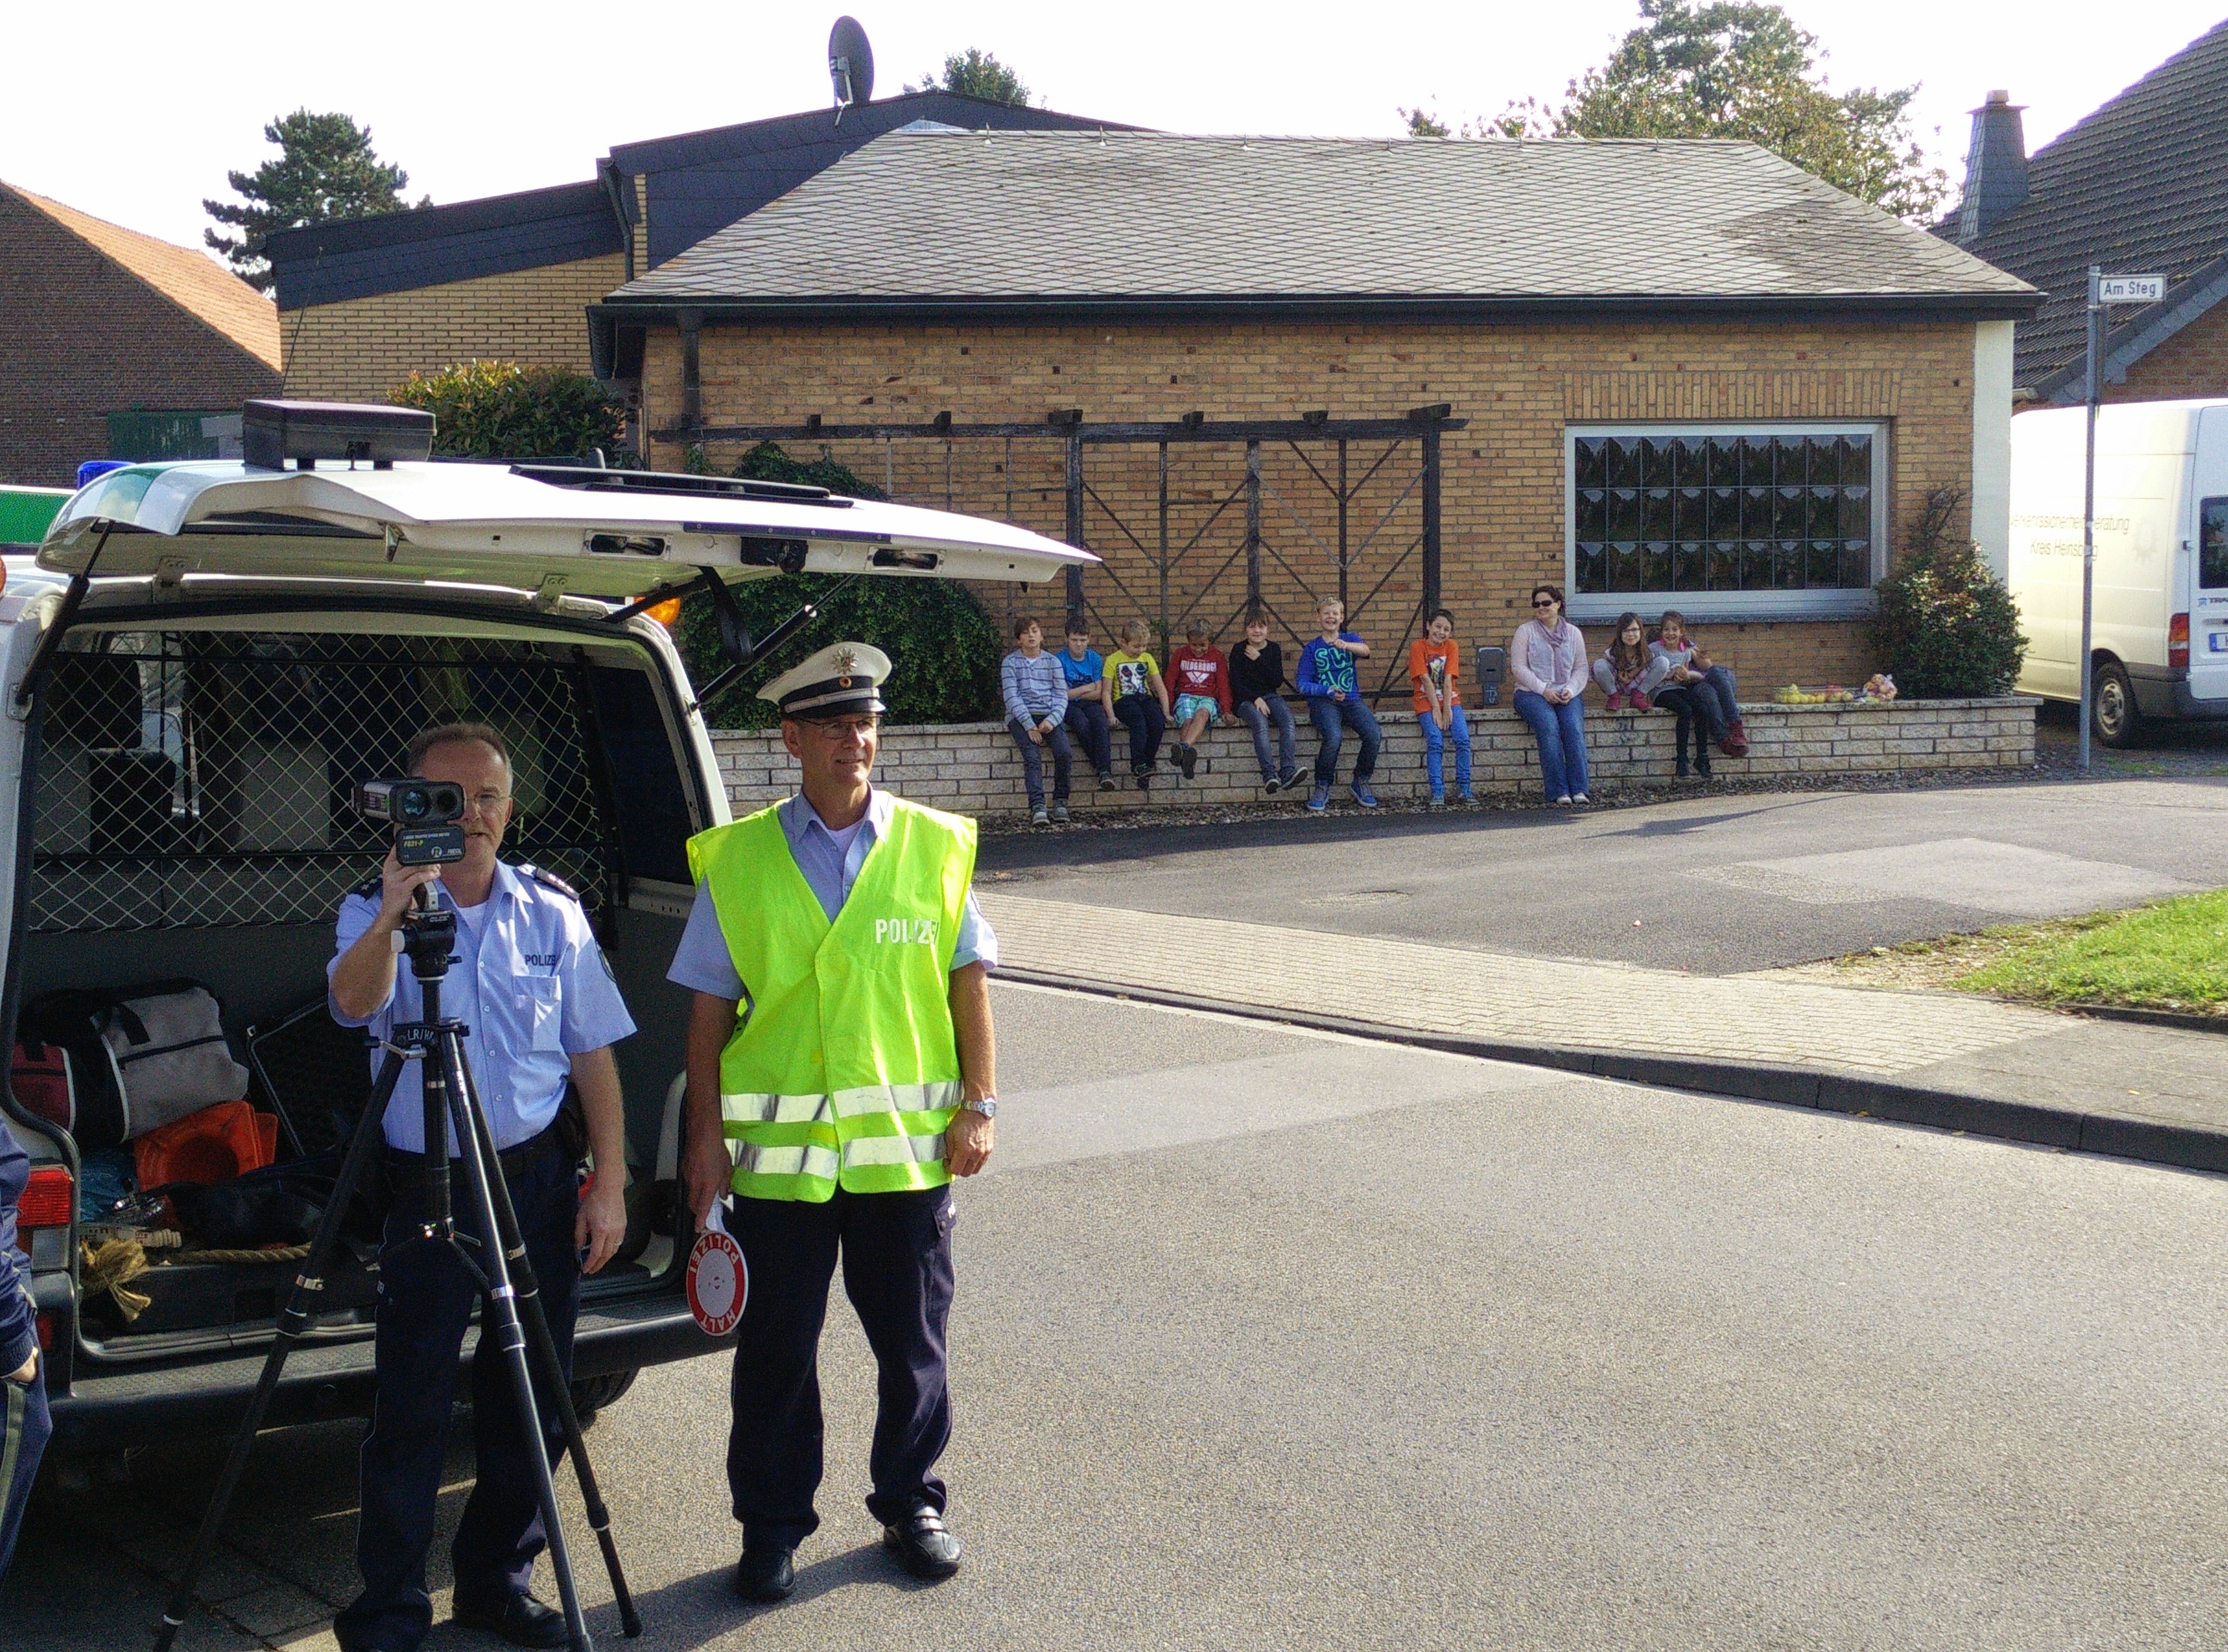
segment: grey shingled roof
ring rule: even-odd
[[[680,304],[836,313],[948,308],[1104,310],[1297,304],[1366,311],[1393,307],[1597,304],[1608,300],[1770,310],[1797,305],[2024,315],[2036,299],[2026,284],[1744,142],[1422,141],[1004,131],[888,134],[613,294],[611,311]]]
[[[2228,22],[2217,26],[2029,157],[2027,200],[1997,221],[1968,249],[2047,291],[2044,307],[2016,330],[2016,382],[2047,399],[2080,399],[2085,343],[2086,269],[2093,261],[2113,273],[2168,273],[2168,297],[2158,304],[2115,312],[2106,350],[2120,369],[2228,294]],[[1955,234],[1954,219],[1938,233]]]

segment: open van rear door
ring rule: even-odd
[[[39,566],[57,572],[176,579],[194,573],[451,582],[623,599],[711,571],[729,582],[783,572],[856,573],[1040,582],[1097,558],[1029,531],[996,522],[776,483],[528,464],[357,463],[293,471],[256,468],[232,461],[131,466],[103,476],[68,500],[40,546]]]

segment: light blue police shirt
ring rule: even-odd
[[[477,907],[459,910],[442,884],[432,885],[439,903],[459,912],[452,961],[440,992],[444,1011],[470,1028],[465,1048],[492,1134],[500,1149],[529,1140],[551,1124],[562,1101],[572,1056],[611,1045],[637,1030],[579,900],[499,861],[489,898]],[[402,1071],[384,1119],[386,1140],[399,1150],[424,1151],[423,1103],[418,1062],[413,1060]],[[368,1018],[349,1018],[329,996],[329,1009],[343,1026],[365,1027],[383,1041],[397,1021],[413,1021],[422,1013],[419,989],[405,956],[398,954],[395,986],[387,1002]],[[336,951],[327,973],[375,921],[380,907],[379,896],[351,893],[341,905],[336,925]],[[370,1061],[375,1077],[386,1052],[375,1048]]]
[[[798,868],[832,924],[842,906],[877,836],[887,830],[896,807],[893,797],[877,789],[870,789],[868,813],[859,823],[839,833],[828,828],[801,791],[780,806],[778,816]],[[738,1002],[747,996],[719,924],[716,909],[707,889],[701,885],[667,978],[682,987]],[[996,934],[980,913],[971,887],[967,893],[950,968],[953,972],[977,961],[994,970],[998,962]]]

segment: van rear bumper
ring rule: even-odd
[[[185,1436],[221,1435],[237,1428],[261,1374],[270,1343],[213,1359],[128,1368],[103,1367],[80,1357],[67,1393],[52,1397],[54,1435],[50,1449],[59,1456],[93,1454]],[[676,1293],[663,1290],[652,1297],[583,1307],[573,1350],[575,1378],[603,1375],[711,1353],[733,1346],[733,1338],[711,1340],[699,1329]],[[304,1342],[290,1354],[264,1422],[267,1428],[370,1415],[375,1384],[373,1341],[368,1335],[335,1343]],[[468,1335],[459,1362],[468,1364],[477,1343],[477,1329]]]
[[[2165,720],[2228,720],[2228,696],[2201,697],[2191,693],[2187,667],[2161,667],[2129,664],[2125,667],[2134,685],[2139,711],[2146,717]]]

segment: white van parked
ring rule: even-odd
[[[2138,741],[2144,720],[2228,719],[2228,400],[2107,405],[2097,421],[2092,612],[2093,728],[2105,745],[2124,747]],[[2085,407],[2021,413],[2012,426],[2010,584],[2029,643],[2019,690],[2078,704],[2080,683]]]
[[[683,1298],[688,1218],[674,1188],[687,1002],[663,977],[690,907],[686,837],[730,818],[720,775],[682,659],[650,605],[693,588],[720,602],[727,585],[784,571],[1044,581],[1092,557],[1009,525],[773,483],[551,465],[425,462],[432,421],[405,410],[250,403],[246,462],[129,465],[97,478],[67,500],[35,553],[11,546],[0,588],[0,1106],[34,1162],[22,1216],[61,1458],[235,1425],[259,1373],[286,1271],[216,1247],[155,1252],[136,1309],[86,1287],[79,1242],[80,1195],[120,1175],[131,1145],[99,1150],[50,1067],[54,1047],[20,1042],[19,1016],[44,994],[185,978],[214,992],[258,1111],[278,1123],[280,1164],[333,1154],[369,1096],[366,1047],[323,1008],[337,902],[385,854],[386,836],[350,806],[355,785],[395,772],[411,733],[463,718],[501,727],[514,754],[518,812],[504,855],[536,864],[579,893],[640,1030],[618,1047],[626,1105],[630,1231],[615,1260],[585,1287],[575,1349],[575,1393],[584,1412],[614,1400],[641,1366],[710,1351]],[[274,1396],[271,1425],[368,1413],[376,1250],[357,1246],[327,1278],[323,1313]],[[728,601],[730,655],[752,652]]]

